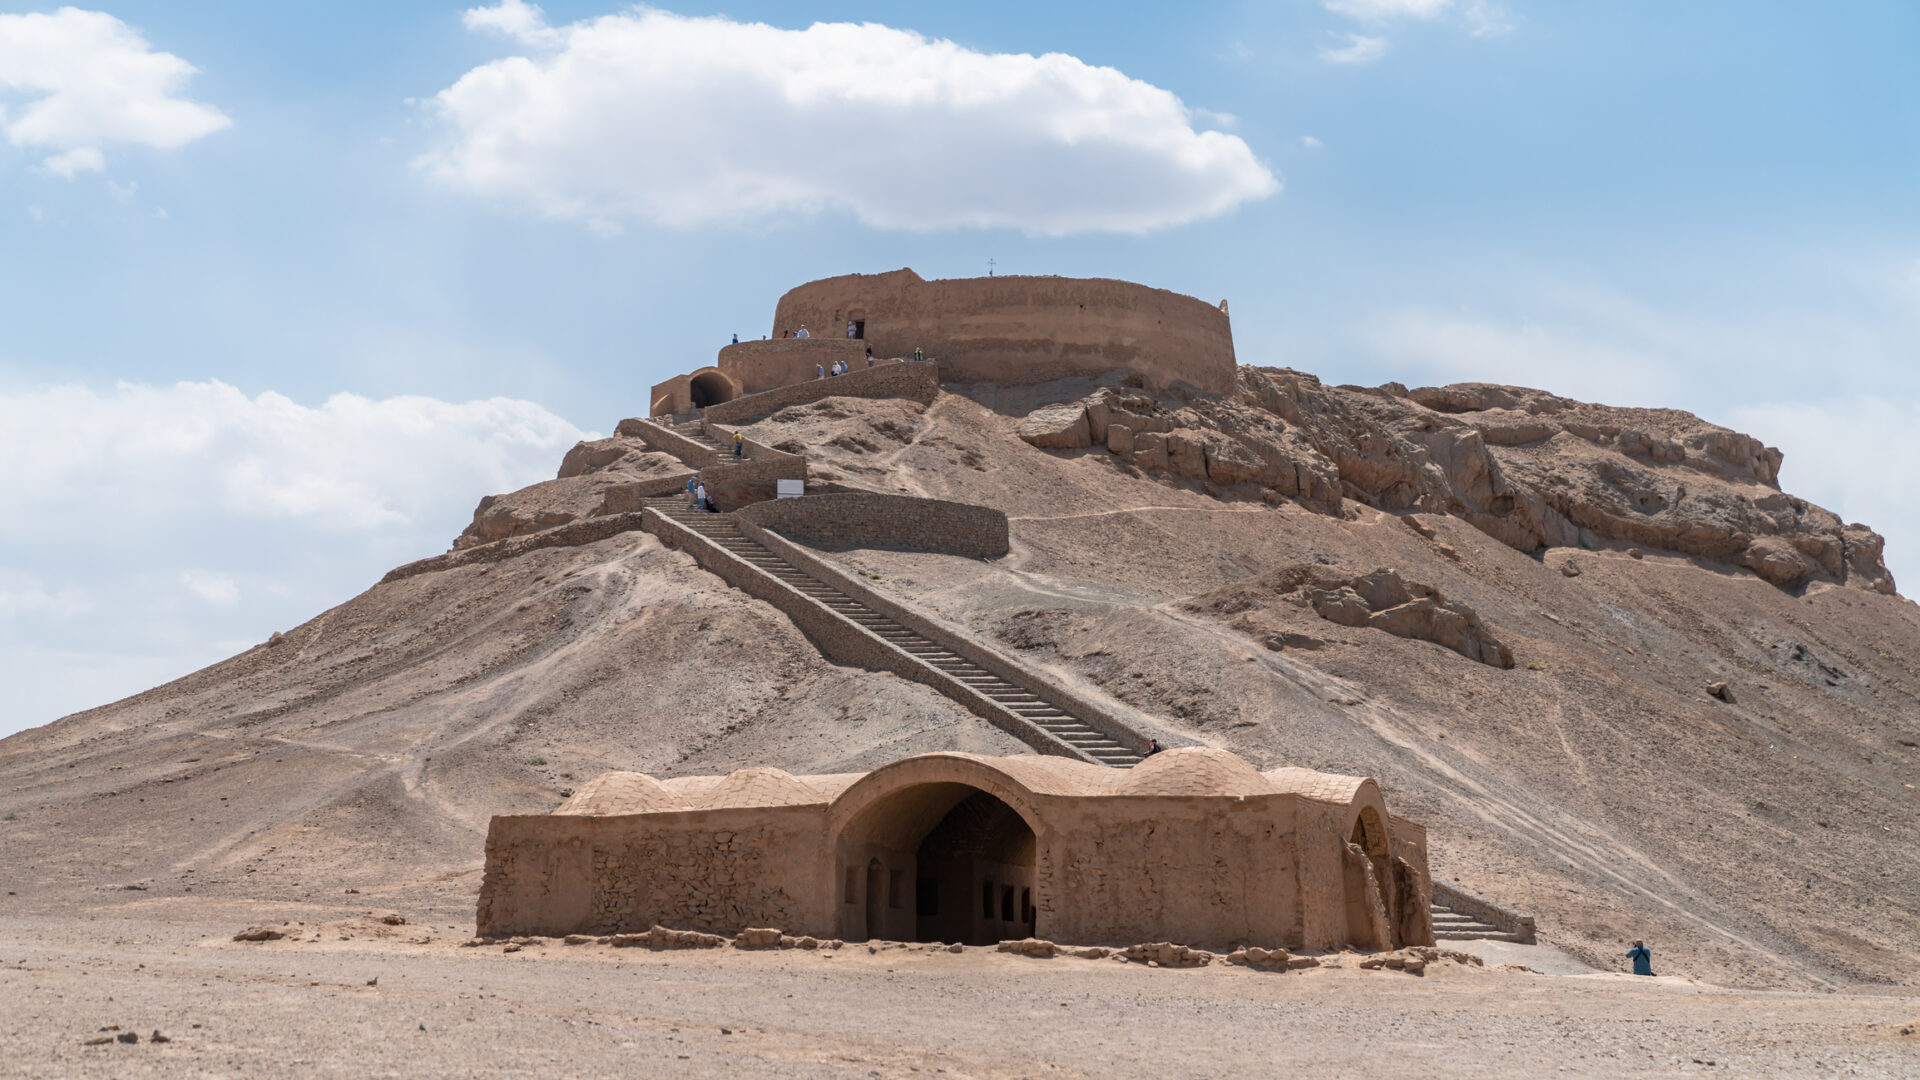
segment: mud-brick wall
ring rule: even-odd
[[[559,816],[505,816],[492,819],[476,925],[483,935],[639,932],[656,925],[731,934],[750,926],[773,926],[795,933],[830,934],[823,862],[824,804],[606,817]]]
[[[925,280],[908,268],[883,274],[839,276],[802,284],[782,296],[775,311],[776,329],[804,324],[844,327],[847,318],[863,319],[876,355],[907,356],[917,348],[942,357],[942,377],[951,381],[986,381],[1009,385],[1026,385],[1069,377],[1094,377],[1113,371],[1137,372],[1156,387],[1183,382],[1213,393],[1231,394],[1237,387],[1231,325],[1224,308],[1172,292],[1118,280],[1028,276]]]
[[[1008,519],[1003,512],[987,507],[955,502],[876,493],[832,493],[759,503],[742,509],[739,514],[760,527],[814,547],[832,550],[879,548],[934,552],[980,558],[995,558],[1007,554],[1009,548]]]
[[[1037,855],[1035,893],[1040,935],[1062,941],[1124,943],[1169,940],[1202,947],[1248,945],[1297,947],[1295,796],[1281,794],[1243,797],[1141,797],[1056,800],[1049,812],[1049,838]]]
[[[930,404],[939,394],[938,365],[931,361],[884,361],[871,368],[865,367],[863,358],[845,375],[818,378],[810,366],[789,384],[707,407],[703,414],[707,420],[723,423],[749,422],[771,414],[783,408],[828,397],[903,398]]]

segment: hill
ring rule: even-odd
[[[950,383],[929,403],[835,397],[787,407],[742,429],[752,441],[807,458],[818,486],[922,495],[991,506],[1008,514],[1013,552],[997,561],[874,549],[829,554],[887,592],[991,641],[1075,690],[1182,739],[1230,748],[1263,769],[1288,764],[1377,777],[1397,811],[1429,825],[1434,874],[1538,917],[1542,939],[1604,963],[1644,936],[1672,971],[1718,982],[1801,988],[1920,982],[1920,849],[1915,848],[1920,613],[1894,590],[1877,535],[1778,490],[1779,452],[1679,411],[1612,409],[1511,386],[1333,388],[1296,371],[1240,368],[1234,395],[1147,391],[1118,377],[1021,387]],[[1023,745],[918,682],[828,662],[778,609],[733,589],[643,531],[573,543],[562,532],[621,510],[619,491],[672,477],[678,464],[636,437],[578,446],[552,481],[485,500],[455,549],[517,554],[390,579],[243,654],[146,693],[0,741],[0,808],[10,854],[0,876],[22,913],[191,894],[267,904],[336,902],[347,888],[386,898],[471,895],[489,815],[547,809],[597,772],[712,773],[757,763],[813,774],[864,769],[906,753],[945,748],[1020,753]]]

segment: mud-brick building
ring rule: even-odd
[[[939,359],[941,380],[1015,386],[1119,372],[1136,376],[1153,388],[1182,383],[1204,393],[1227,394],[1236,390],[1236,362],[1227,306],[1126,281],[1045,276],[1015,276],[927,280],[905,268],[887,273],[842,275],[798,285],[779,299],[770,337],[722,347],[714,363],[654,386],[649,416],[680,414],[814,378],[837,361],[864,368],[870,355],[882,363],[920,353]],[[808,338],[787,337],[804,329]]]
[[[1161,753],[1126,771],[1058,757],[934,753],[907,758],[869,773],[795,777],[772,767],[662,781],[637,773],[609,773],[590,782],[551,815],[497,816],[490,827],[477,921],[481,935],[629,932],[660,925],[728,933],[760,925],[821,937],[984,943],[1029,935],[1085,945],[1167,940],[1206,947],[1387,948],[1433,942],[1424,828],[1390,814],[1374,781],[1290,767],[1261,773],[1228,751],[1184,747]]]

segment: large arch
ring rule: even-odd
[[[859,780],[829,806],[828,835],[834,858],[836,922],[844,939],[880,938],[981,944],[1039,933],[1043,912],[1035,870],[1044,830],[1032,789],[1005,771],[964,755],[929,755],[889,765]]]
[[[716,368],[708,368],[689,376],[688,389],[690,403],[698,409],[732,400],[738,393],[738,388],[730,377]]]

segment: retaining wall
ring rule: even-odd
[[[726,423],[748,423],[790,406],[835,396],[870,398],[904,398],[930,405],[939,392],[938,365],[932,361],[876,361],[876,367],[866,368],[862,356],[848,374],[816,379],[811,365],[791,384],[746,395],[727,402],[707,407],[704,411],[706,419]]]
[[[1004,512],[983,506],[883,493],[833,493],[774,500],[751,505],[736,512],[740,518],[811,546],[832,550],[883,548],[934,552],[974,558],[998,558],[1009,551],[1008,521]]]

